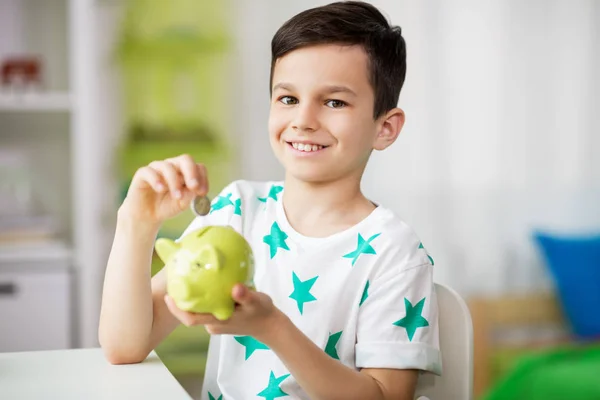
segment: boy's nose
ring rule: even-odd
[[[319,121],[317,113],[313,106],[308,104],[309,105],[302,105],[296,109],[297,111],[292,122],[292,127],[296,130],[312,132],[319,129]]]

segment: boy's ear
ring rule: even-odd
[[[375,140],[373,147],[376,150],[383,150],[395,142],[403,127],[405,120],[405,114],[403,110],[399,108],[394,108],[386,113],[386,114],[380,117],[379,131]]]

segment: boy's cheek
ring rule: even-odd
[[[270,116],[268,123],[268,128],[269,134],[272,139],[278,138],[285,129],[286,124],[283,118],[274,116]]]

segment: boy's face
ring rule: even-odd
[[[366,53],[361,46],[321,45],[302,48],[291,52],[276,61],[273,73],[272,94],[269,121],[270,142],[275,154],[286,169],[286,173],[306,182],[327,182],[352,177],[360,179],[372,150],[385,148],[395,140],[402,126],[394,122],[404,122],[404,116],[401,110],[395,109],[374,121],[373,115],[374,105],[374,92],[370,84]],[[393,120],[391,126],[389,119],[391,114]]]

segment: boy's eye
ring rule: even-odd
[[[282,103],[286,105],[294,105],[298,103],[298,100],[295,98],[291,96],[284,96],[279,99],[279,101]]]
[[[328,107],[335,108],[342,108],[346,106],[347,104],[346,102],[339,100],[329,100],[325,103]]]

